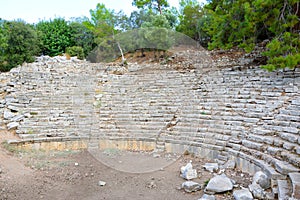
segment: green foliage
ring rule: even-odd
[[[129,18],[129,22],[132,29],[139,28],[141,28],[142,24],[146,22],[149,22],[151,20],[151,16],[154,14],[150,11],[145,9],[141,9],[138,11],[133,11],[130,16]]]
[[[201,18],[203,14],[200,10],[201,8],[200,4],[195,0],[181,0],[180,3],[180,13],[179,17],[180,19],[180,23],[176,28],[176,30],[196,40],[199,40],[199,33],[200,27],[197,25],[201,25],[198,22]]]
[[[171,29],[171,27],[168,20],[167,19],[165,15],[154,15],[150,16],[150,21],[145,22],[142,24],[142,28],[151,27],[159,27],[169,29]]]
[[[300,54],[299,50],[300,48],[300,44],[299,35],[288,32],[286,32],[281,36],[279,37],[274,39],[267,45],[268,51],[264,52],[264,55],[268,57],[269,58],[268,63],[267,65],[263,66],[263,68],[268,70],[269,71],[273,71],[282,68],[282,69],[287,68],[294,69],[295,67],[300,65]]]
[[[89,20],[83,23],[90,31],[92,31],[95,36],[95,43],[98,44],[102,43],[105,37],[111,36],[111,35],[115,34],[115,21],[114,11],[106,8],[104,4],[97,3],[96,9],[92,10],[90,10],[91,20]]]
[[[38,52],[38,41],[36,33],[33,28],[29,25],[22,21],[15,21],[9,22],[5,21],[4,23],[2,20],[1,25],[0,38],[0,71],[8,71],[13,68],[25,62],[34,62],[34,57]]]
[[[66,49],[66,53],[73,57],[73,56],[77,56],[77,58],[82,60],[83,58],[84,60],[85,56],[83,48],[80,46],[75,46],[71,47],[67,47]]]
[[[64,53],[67,47],[73,46],[72,35],[72,29],[71,28],[65,20],[61,18],[57,18],[52,21],[45,21],[39,22],[36,26],[41,43],[41,47],[43,55],[55,56]]]
[[[256,44],[268,38],[271,42],[267,46],[268,50],[263,54],[269,58],[268,63],[264,68],[270,70],[274,70],[287,67],[292,69],[299,66],[299,21],[299,2],[294,0],[256,0],[252,1],[248,0],[239,0],[235,1],[225,0],[212,0],[209,4],[205,6],[205,17],[209,23],[204,23],[204,29],[210,37],[209,49],[219,48],[228,49],[237,46],[243,48],[248,52],[252,50]]]
[[[138,8],[143,9],[148,8],[150,10],[154,10],[160,13],[161,15],[163,10],[163,9],[168,7],[169,5],[167,0],[133,0],[133,1],[132,5],[136,6]]]
[[[75,46],[82,47],[84,53],[84,57],[86,57],[92,50],[96,45],[95,46],[94,40],[95,38],[93,32],[81,23],[77,22],[72,22],[70,25],[71,30],[72,44],[73,45]]]
[[[4,21],[0,19],[0,67],[0,71],[4,71],[2,70],[1,69],[5,64],[6,60],[6,49],[8,45],[7,42],[7,34],[5,29],[4,28]]]

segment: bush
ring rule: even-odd
[[[83,60],[85,57],[84,51],[82,47],[78,46],[72,46],[74,47],[69,47],[66,49],[66,53],[70,55],[71,57],[76,56],[78,57],[76,58]]]

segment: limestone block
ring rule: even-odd
[[[248,190],[250,189],[245,188],[240,190],[235,190],[233,193],[234,199],[237,200],[253,200],[253,198],[252,193]]]
[[[292,184],[292,197],[296,199],[300,199],[300,173],[289,173],[289,176],[291,180]]]

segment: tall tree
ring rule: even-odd
[[[198,41],[200,37],[200,36],[199,29],[200,31],[199,23],[199,19],[203,16],[203,12],[201,7],[198,1],[196,0],[182,0],[180,1],[179,16],[180,22],[176,29],[178,31],[185,34],[190,37]]]
[[[133,1],[132,5],[137,7],[138,8],[144,8],[145,10],[145,7],[152,10],[152,9],[158,11],[161,15],[163,10],[163,9],[170,6],[169,5],[169,4],[167,0],[133,0]]]
[[[18,65],[22,64],[24,62],[34,62],[34,56],[38,54],[38,42],[37,35],[35,31],[32,26],[22,21],[14,21],[10,22],[6,21],[0,25],[2,30],[2,37],[0,45],[0,71],[7,71]]]
[[[106,8],[105,4],[102,4],[98,3],[95,10],[90,9],[91,20],[85,21],[84,24],[87,28],[93,32],[95,36],[96,36],[95,41],[97,44],[101,43],[105,37],[111,36],[115,31],[115,20],[114,11],[107,8]]]
[[[206,24],[206,30],[211,37],[211,41],[209,45],[209,49],[218,48],[230,48],[234,46],[238,46],[243,48],[247,51],[251,51],[256,44],[266,39],[271,41],[267,46],[267,51],[263,54],[268,57],[268,64],[263,67],[269,70],[274,70],[280,68],[292,68],[299,67],[300,63],[300,50],[299,24],[300,20],[299,16],[300,10],[300,2],[296,0],[234,0],[212,0],[206,7],[207,13],[211,22]]]
[[[77,46],[82,47],[82,48],[86,57],[95,46],[94,39],[94,35],[92,31],[90,30],[85,26],[82,23],[74,21],[75,22],[70,23],[71,32],[72,40],[72,46]]]
[[[53,56],[55,56],[64,53],[67,47],[69,47],[73,45],[72,36],[72,32],[71,28],[68,23],[68,22],[61,18],[57,18],[52,21],[42,21],[37,24],[36,27],[40,39],[42,43],[42,53],[46,55]]]

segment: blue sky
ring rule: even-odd
[[[53,19],[57,17],[62,17],[68,20],[73,17],[78,17],[85,16],[89,17],[89,10],[96,8],[97,3],[104,3],[107,8],[113,9],[117,11],[122,10],[127,14],[131,14],[131,11],[135,9],[132,5],[132,0],[0,0],[0,18],[8,20],[22,19],[29,23],[36,23],[41,20],[46,20]],[[179,0],[168,0],[172,7],[173,6],[177,7]],[[203,2],[205,0],[199,0],[199,2]]]

